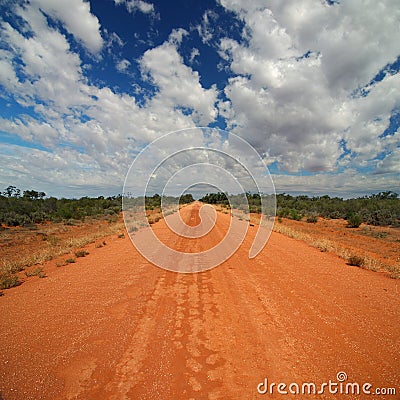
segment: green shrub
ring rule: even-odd
[[[37,268],[29,271],[25,271],[25,275],[28,277],[34,276],[38,276],[40,278],[44,278],[46,275],[44,271],[43,272],[43,267],[39,267]]]
[[[84,257],[90,253],[84,250],[76,250],[78,251],[74,251],[76,252],[74,253],[77,258],[82,257]]]
[[[5,289],[11,288],[17,286],[21,284],[23,282],[20,282],[18,276],[14,274],[10,273],[2,273],[0,276],[0,290]]]
[[[362,221],[362,218],[357,214],[351,214],[347,219],[347,226],[350,228],[357,228],[361,225]]]
[[[75,263],[76,262],[74,258],[69,258],[64,261],[68,264],[69,263]]]
[[[295,210],[291,210],[289,216],[290,219],[298,221],[301,220],[302,216]]]

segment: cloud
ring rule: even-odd
[[[106,30],[105,28],[104,31],[106,38],[106,47],[109,53],[112,54],[114,45],[115,45],[120,48],[124,46],[124,43],[117,33],[113,32],[108,32],[107,28]]]
[[[188,31],[182,28],[178,28],[180,29],[173,29],[173,30],[169,36],[169,42],[177,46],[180,45],[183,39],[183,37],[188,35]]]
[[[376,172],[378,174],[396,174],[397,178],[400,171],[400,148],[397,147],[382,160],[377,163],[377,167]]]
[[[128,69],[131,64],[129,60],[124,59],[119,61],[118,61],[116,65],[116,69],[120,72],[124,72]]]
[[[121,5],[121,4],[125,5],[125,6],[129,13],[133,13],[137,11],[139,11],[145,14],[150,14],[154,16],[155,16],[154,5],[151,3],[141,0],[114,0],[115,5]]]
[[[218,18],[218,14],[216,13],[212,10],[206,10],[203,16],[201,24],[198,24],[195,28],[197,31],[203,43],[210,43],[213,38],[214,34],[214,28],[216,24],[215,23]]]
[[[0,165],[0,181],[4,187],[12,182],[22,189],[40,188],[49,195],[70,196],[72,191],[76,196],[99,195],[112,195],[121,191],[124,176],[115,168],[104,168],[93,158],[76,150],[66,148],[60,149],[56,152],[50,152],[34,149],[28,149],[20,146],[4,144],[0,152],[4,164]]]
[[[248,140],[271,161],[276,161],[286,170],[332,171],[340,166],[343,153],[340,143],[344,140],[353,157],[353,162],[360,166],[377,158],[381,151],[388,151],[385,141],[379,137],[388,125],[391,114],[399,105],[400,74],[386,74],[383,80],[375,81],[375,76],[388,64],[393,62],[400,53],[400,46],[397,38],[400,33],[400,11],[395,2],[387,1],[380,3],[355,1],[342,3],[331,6],[326,3],[308,0],[283,2],[275,0],[266,3],[262,1],[220,0],[220,4],[228,11],[233,12],[244,24],[241,41],[228,37],[222,38],[219,45],[219,52],[233,74],[225,89],[224,115],[228,116],[228,127]],[[365,96],[354,95],[360,87],[364,89]]]
[[[210,89],[205,89],[201,86],[199,73],[193,70],[184,64],[183,60],[178,51],[173,39],[153,49],[147,50],[140,61],[141,71],[145,77],[160,90],[150,103],[156,105],[161,101],[165,104],[180,110],[188,115],[191,115],[196,123],[205,126],[210,123],[216,118],[217,112],[215,105],[218,93],[214,84]],[[177,33],[173,32],[175,38]]]
[[[43,12],[52,18],[60,21],[70,33],[88,49],[92,53],[98,53],[101,49],[103,45],[103,40],[100,33],[100,24],[98,18],[90,12],[90,3],[84,0],[69,0],[69,2],[49,0],[32,0],[31,4],[39,8]]]
[[[10,60],[8,55],[5,51],[0,53],[1,60],[0,58],[0,83],[9,91],[14,90],[15,88],[18,84],[18,79],[16,74],[11,64],[10,65]]]
[[[39,142],[45,147],[54,148],[55,144],[58,139],[58,132],[50,123],[38,121],[26,115],[20,118],[17,118],[12,121],[2,118],[0,118],[0,130],[6,132],[16,135],[25,141],[35,143]]]
[[[200,27],[175,28],[163,43],[146,51],[135,59],[130,52],[129,41],[103,27],[101,38],[99,21],[90,11],[89,3],[75,0],[66,5],[48,0],[37,0],[12,7],[17,18],[0,19],[0,73],[1,97],[21,111],[10,118],[5,112],[0,120],[0,130],[20,139],[21,144],[5,145],[1,153],[0,182],[15,182],[47,191],[52,188],[67,185],[83,195],[88,182],[115,193],[135,155],[147,144],[165,133],[198,125],[206,126],[222,119],[226,121],[228,128],[253,144],[267,162],[275,164],[281,172],[275,175],[278,191],[298,191],[363,193],[367,190],[392,190],[398,187],[399,155],[399,132],[382,135],[390,123],[390,119],[400,107],[400,74],[394,69],[379,73],[400,54],[399,35],[400,11],[394,2],[339,4],[333,5],[309,0],[295,1],[266,1],[219,0],[227,14],[206,11]],[[186,44],[195,45],[190,35],[200,33],[203,43],[213,50],[218,46],[222,68],[228,71],[229,80],[221,93],[214,84],[206,90],[199,73],[193,65],[208,67],[204,55],[208,52],[194,48],[184,54]],[[110,73],[105,69],[114,65],[118,71],[126,74],[138,66],[132,86],[124,92],[107,87],[108,82],[97,83],[95,71]],[[113,0],[130,11],[154,15],[154,4],[142,1]],[[89,57],[75,41],[79,42],[91,53],[109,58],[101,66],[95,57]],[[240,21],[232,30],[223,28],[232,14]],[[24,148],[27,143],[40,149]],[[174,151],[175,142],[165,152]]]
[[[207,124],[215,119],[217,92],[215,88],[203,89],[197,72],[186,66],[177,48],[185,31],[173,31],[169,40],[145,53],[139,63],[146,80],[155,84],[156,94],[139,103],[135,97],[126,93],[117,93],[107,86],[99,87],[89,82],[85,74],[89,69],[82,68],[80,54],[73,52],[65,35],[48,24],[48,20],[36,6],[28,4],[24,7],[17,7],[16,11],[25,24],[24,31],[19,25],[6,22],[1,22],[1,39],[6,45],[0,52],[0,83],[6,91],[20,106],[35,111],[17,117],[0,119],[0,130],[41,147],[49,151],[28,148],[21,145],[6,145],[0,175],[0,181],[8,184],[10,176],[22,185],[44,189],[60,187],[60,193],[64,193],[63,185],[71,187],[75,192],[84,193],[87,182],[115,193],[120,192],[125,174],[135,155],[148,143],[166,132],[194,126],[198,123]],[[129,67],[129,61],[123,58],[116,66],[123,72]]]
[[[392,173],[385,176],[374,174],[361,173],[355,169],[350,168],[342,172],[336,174],[326,173],[320,173],[312,175],[304,175],[304,176],[281,174],[274,174],[273,177],[277,193],[304,193],[314,195],[322,195],[329,194],[335,196],[340,196],[345,198],[354,197],[360,197],[366,194],[388,190],[400,193],[400,187],[397,173]]]
[[[199,56],[200,55],[200,51],[196,48],[193,48],[190,54],[189,61],[190,65],[191,64],[194,62],[195,58]]]
[[[58,112],[65,112],[72,107],[85,104],[88,96],[83,92],[81,83],[82,75],[81,62],[78,55],[70,51],[70,46],[64,35],[48,26],[46,18],[36,7],[31,6],[24,8],[19,8],[17,12],[28,24],[32,34],[26,36],[8,23],[3,23],[0,28],[2,38],[7,45],[8,50],[4,51],[1,55],[3,61],[15,71],[13,76],[8,68],[8,77],[2,74],[0,83],[7,87],[19,103],[24,106],[31,106],[38,110],[43,106],[42,102],[51,103]]]

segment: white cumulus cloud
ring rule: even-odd
[[[400,106],[400,87],[399,74],[387,75],[379,83],[372,80],[387,64],[393,63],[400,54],[400,9],[396,1],[387,0],[380,2],[358,0],[331,5],[327,3],[308,0],[270,1],[220,0],[221,5],[235,14],[244,24],[241,42],[226,36],[220,40],[219,51],[233,74],[224,92],[230,104],[224,103],[224,112],[233,131],[248,139],[270,160],[278,161],[280,166],[290,171],[305,169],[312,171],[334,171],[341,163],[340,158],[343,154],[342,142],[357,157],[355,162],[360,165],[373,161],[383,151],[388,151],[387,140],[380,137],[388,125],[391,114]],[[359,89],[366,86],[365,96],[354,95]]]
[[[66,29],[92,53],[96,53],[100,51],[103,45],[103,40],[100,33],[100,24],[98,18],[90,12],[90,2],[83,0],[70,0],[66,1],[58,0],[32,0],[31,4],[38,7],[49,16],[62,22]]]
[[[83,195],[85,190],[96,187],[111,193],[121,191],[125,174],[135,155],[147,144],[164,133],[194,126],[198,123],[207,124],[215,119],[217,92],[215,88],[205,89],[201,86],[198,73],[185,65],[177,48],[184,31],[173,31],[169,40],[145,53],[139,63],[145,78],[156,86],[156,93],[140,105],[134,95],[117,92],[106,86],[100,87],[90,83],[86,76],[79,53],[73,52],[65,35],[50,25],[42,11],[33,4],[15,8],[29,29],[29,34],[8,22],[1,22],[1,40],[6,44],[0,52],[0,83],[20,106],[33,108],[36,115],[21,114],[17,117],[0,119],[0,130],[31,144],[33,148],[15,145],[7,145],[2,154],[3,164],[0,169],[0,182],[8,182],[11,175],[15,173],[22,186],[47,187],[69,186]],[[116,67],[123,71],[129,69],[130,61],[121,58]]]
[[[142,58],[140,63],[143,74],[145,74],[151,82],[159,88],[159,92],[152,100],[153,105],[161,102],[175,108],[180,108],[193,116],[195,122],[203,126],[205,126],[216,119],[217,112],[215,104],[217,100],[217,90],[214,85],[209,89],[204,89],[200,82],[200,77],[198,72],[185,65],[181,56],[178,51],[174,41],[176,34],[174,34],[173,40],[166,42],[160,46],[146,51]]]

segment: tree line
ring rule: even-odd
[[[0,193],[0,225],[13,226],[28,226],[32,224],[48,221],[59,222],[73,220],[83,220],[88,217],[116,216],[122,211],[122,195],[106,197],[101,196],[95,197],[84,197],[77,199],[47,197],[45,193],[34,190],[28,190],[21,192],[21,190],[14,186],[8,186],[4,191]],[[161,207],[161,196],[157,194],[153,196],[145,196],[145,203],[146,209],[153,209]],[[191,194],[185,194],[178,199],[180,204],[189,203],[194,200]],[[163,200],[171,201],[175,198],[163,196]]]
[[[49,197],[43,192],[32,190],[22,191],[14,186],[8,186],[0,195],[0,224],[10,226],[26,225],[48,221],[60,222],[73,219],[83,220],[87,217],[94,217],[118,215],[122,209],[122,195],[106,197],[84,197],[77,199],[73,199]],[[305,195],[295,196],[284,193],[276,195],[276,216],[299,220],[304,218],[309,222],[316,222],[318,217],[331,218],[343,218],[356,225],[362,222],[372,225],[393,226],[400,226],[400,199],[397,193],[390,191],[386,191],[358,198],[344,199],[339,197],[319,196],[310,197]],[[274,203],[271,195],[264,195],[248,193],[237,195],[228,195],[219,191],[218,193],[208,193],[199,200],[211,204],[219,204],[229,208],[231,203],[233,208],[245,209],[247,201],[250,212],[261,213],[261,195],[267,206],[265,212],[271,215],[275,211],[271,208]],[[146,209],[160,208],[162,200],[167,202],[174,198],[156,194],[152,196],[145,196],[145,203]],[[195,200],[191,194],[184,194],[178,199],[179,204],[190,203]]]
[[[8,186],[0,196],[0,224],[11,226],[22,226],[49,221],[58,222],[68,220],[83,220],[87,217],[95,217],[107,215],[118,215],[121,210],[121,196],[116,196],[106,197],[100,196],[96,198],[84,197],[78,199],[74,199],[47,197],[45,193],[34,190],[27,190],[21,193],[20,189],[13,186]]]
[[[334,219],[342,218],[348,221],[350,225],[359,226],[362,222],[372,225],[393,226],[400,227],[400,200],[397,193],[390,191],[385,191],[379,193],[357,198],[345,199],[338,197],[331,197],[327,195],[310,197],[306,195],[293,196],[285,193],[276,195],[276,215],[281,218],[283,217],[298,220],[305,218],[308,222],[316,222],[319,217]],[[233,205],[238,196],[233,196],[221,192],[217,193],[209,193],[199,200],[206,203],[213,204],[219,204],[229,207],[229,199]],[[246,193],[246,198],[250,212],[260,213],[261,209],[261,196],[257,194]],[[267,204],[270,204],[271,195],[262,195]],[[238,208],[245,208],[245,204],[241,204]],[[241,195],[241,200],[245,196]]]

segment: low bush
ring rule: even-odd
[[[90,253],[84,250],[76,250],[78,251],[74,251],[76,252],[74,253],[77,258],[82,257],[84,257]]]
[[[2,273],[0,276],[0,290],[5,289],[11,288],[17,286],[21,284],[23,282],[20,282],[18,276],[14,274],[10,273]]]
[[[37,277],[42,278],[46,277],[46,273],[43,271],[43,267],[39,267],[29,271],[25,271],[25,275],[28,277],[35,276],[39,276]]]
[[[315,215],[311,215],[307,217],[306,222],[309,223],[317,223],[318,221],[318,217]]]
[[[291,210],[290,215],[289,213],[289,218],[297,221],[300,221],[302,218],[301,214],[299,213],[295,210]]]
[[[348,258],[348,263],[350,266],[354,266],[363,267],[365,263],[364,259],[362,257],[354,255],[353,255]]]
[[[347,219],[347,226],[350,228],[357,228],[361,225],[362,221],[362,217],[357,214],[351,214]]]

